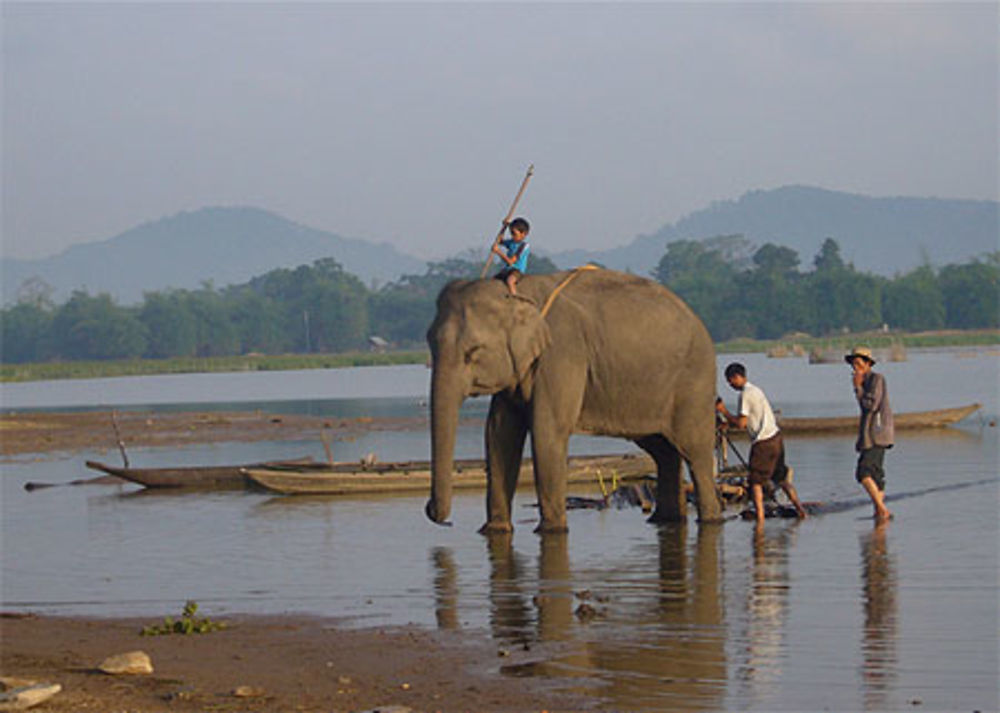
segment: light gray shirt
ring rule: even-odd
[[[884,376],[875,372],[869,372],[865,377],[860,387],[854,389],[861,411],[856,449],[859,452],[876,446],[891,447],[894,441],[894,423]]]

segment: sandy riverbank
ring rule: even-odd
[[[428,419],[422,418],[397,419],[360,417],[348,419],[292,414],[277,414],[261,412],[184,412],[125,410],[114,412],[114,420],[111,411],[0,413],[0,456],[14,456],[32,453],[69,452],[84,450],[118,450],[119,435],[126,447],[167,447],[216,442],[293,441],[320,441],[324,434],[334,441],[353,437],[366,431],[428,429]],[[117,433],[113,422],[117,419]]]
[[[486,637],[470,633],[399,628],[352,629],[333,621],[300,617],[219,617],[229,625],[225,630],[195,635],[138,636],[144,626],[162,623],[153,619],[88,619],[5,615],[0,622],[0,674],[62,685],[62,691],[34,711],[128,711],[132,713],[215,711],[365,711],[399,705],[415,711],[544,711],[597,710],[592,702],[556,691],[549,681],[503,675],[502,666],[531,660],[532,650],[507,651]],[[95,670],[107,656],[141,649],[150,656],[154,670],[150,675],[111,676]],[[233,693],[243,686],[253,695],[241,698]]]

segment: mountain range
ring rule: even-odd
[[[839,242],[842,257],[858,269],[891,276],[928,262],[936,266],[963,262],[1000,249],[1000,201],[903,197],[879,198],[803,186],[789,186],[775,189],[750,191],[736,200],[718,201],[648,235],[637,236],[627,244],[600,251],[545,252],[542,235],[532,247],[565,268],[591,261],[646,276],[654,270],[670,241],[740,234],[757,246],[770,242],[797,250],[804,270],[809,269],[822,242],[829,237]],[[385,243],[377,244],[303,226],[271,212],[252,207],[208,207],[145,223],[106,240],[76,245],[55,256],[32,260],[0,259],[4,304],[13,302],[23,281],[36,276],[54,288],[53,299],[62,303],[75,288],[94,293],[106,292],[123,304],[140,303],[143,292],[175,288],[196,288],[208,281],[218,287],[240,283],[279,267],[293,267],[331,256],[367,284],[384,284],[406,274],[423,274],[426,263]]]
[[[52,257],[33,260],[3,259],[0,268],[3,279],[3,302],[13,301],[23,280],[37,276],[53,287],[55,302],[62,302],[73,289],[85,289],[92,294],[107,292],[124,305],[142,301],[143,292],[175,288],[194,289],[209,281],[218,287],[241,283],[279,267],[290,268],[332,256],[348,271],[358,276],[367,284],[388,282],[404,274],[425,272],[425,261],[402,253],[390,244],[377,244],[303,226],[271,212],[254,207],[207,207],[142,224],[107,240],[76,245]]]
[[[719,201],[649,235],[639,236],[627,245],[598,252],[577,250],[559,253],[552,257],[560,267],[596,261],[607,267],[648,275],[662,258],[667,244],[680,239],[701,239],[715,236],[741,234],[757,247],[770,242],[797,250],[803,271],[811,269],[813,260],[826,237],[835,239],[841,248],[841,257],[859,270],[890,276],[909,271],[927,262],[935,266],[963,262],[1000,249],[1000,201],[903,197],[872,197],[805,186],[786,186],[778,189],[749,191],[737,200]]]

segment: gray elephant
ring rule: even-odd
[[[456,281],[446,286],[437,298],[437,314],[427,333],[433,368],[431,390],[432,486],[425,513],[434,522],[444,524],[450,513],[455,437],[460,405],[467,396],[492,395],[485,431],[488,470],[487,521],[480,532],[511,532],[511,509],[526,436],[530,430],[534,471],[541,520],[536,532],[566,531],[567,444],[572,433],[618,436],[632,440],[653,457],[658,469],[657,503],[650,520],[658,523],[686,519],[681,462],[687,462],[694,483],[700,521],[718,521],[722,515],[713,475],[715,372],[714,346],[701,320],[675,295],[657,282],[601,268],[522,277],[515,296],[498,280]]]

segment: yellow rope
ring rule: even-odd
[[[546,301],[541,311],[542,318],[545,317],[558,294],[579,274],[583,271],[587,271],[601,269],[597,266],[592,264],[588,264],[576,268],[555,288]]]

